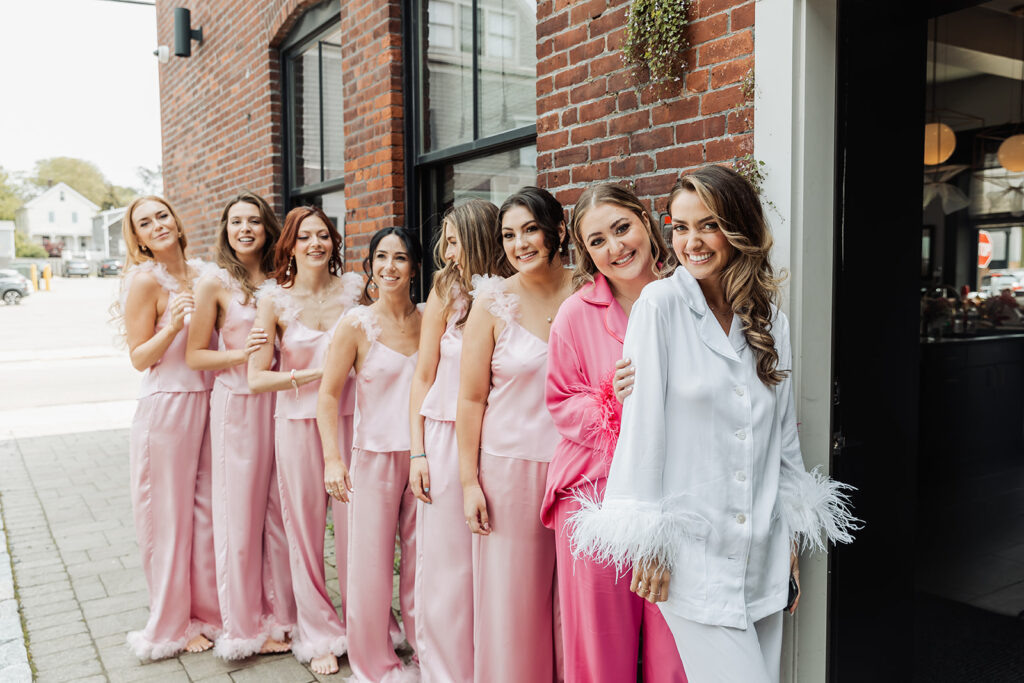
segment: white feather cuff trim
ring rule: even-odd
[[[655,563],[671,571],[682,550],[683,540],[690,538],[707,538],[711,529],[710,523],[702,517],[694,513],[672,509],[680,496],[669,497],[657,503],[616,500],[600,502],[595,491],[589,493],[577,488],[572,497],[580,504],[580,509],[571,515],[567,523],[572,553],[577,558],[585,557],[600,564],[612,564],[619,574],[637,564],[645,565]]]
[[[851,486],[831,479],[817,467],[810,471],[782,481],[780,487],[781,514],[788,528],[792,540],[801,551],[808,550],[825,551],[830,540],[833,544],[853,542],[853,532],[862,528],[861,521],[853,515],[848,492],[857,490]]]

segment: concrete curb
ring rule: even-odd
[[[2,514],[0,514],[0,679],[6,683],[30,683],[32,678],[24,632],[14,590],[13,571]]]

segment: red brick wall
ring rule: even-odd
[[[656,87],[639,82],[620,58],[630,0],[540,0],[538,7],[538,141],[538,182],[570,207],[588,183],[607,181],[632,181],[639,196],[657,210],[664,210],[664,200],[680,171],[705,163],[729,163],[753,151],[753,107],[744,95],[742,82],[753,67],[754,2],[750,0],[694,0],[689,7],[687,68],[684,81]]]
[[[346,220],[348,269],[360,269],[371,234],[380,228],[404,225],[404,151],[400,3],[396,0],[341,0],[345,144]]]
[[[212,2],[156,0],[158,43],[169,47],[172,53],[169,62],[160,66],[160,82],[164,191],[184,222],[190,241],[190,255],[210,255],[224,202],[243,188],[262,194],[280,213],[284,208],[279,56],[270,43],[281,7],[316,4],[283,1],[223,0]],[[193,42],[191,58],[173,57],[173,9],[179,5],[190,8],[192,28],[203,28],[204,43]]]
[[[244,187],[264,195],[282,217],[285,209],[281,72],[279,47],[303,12],[320,0],[220,0],[188,3],[157,0],[158,43],[173,47],[173,7],[191,5],[193,28],[203,27],[205,42],[194,44],[191,58],[172,57],[160,70],[164,184],[166,194],[184,221],[191,242],[190,255],[210,255],[224,202]],[[383,226],[404,224],[403,136],[400,11],[396,0],[342,0],[341,7],[344,96],[347,269],[359,269],[370,233]]]

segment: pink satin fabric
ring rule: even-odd
[[[563,498],[555,503],[551,512],[556,529],[562,530],[556,537],[558,580],[562,635],[565,648],[565,680],[570,683],[624,683],[637,680],[638,655],[642,655],[643,683],[686,683],[687,679],[673,635],[658,607],[630,592],[630,572],[618,578],[613,567],[598,565],[585,558],[575,559],[570,549],[570,537],[564,530],[567,519],[579,506],[574,500]],[[643,648],[641,653],[641,630],[643,634]]]
[[[349,662],[353,672],[352,680],[362,683],[404,680],[417,674],[414,667],[406,668],[394,652],[392,638],[388,636],[392,602],[396,528],[400,539],[401,555],[399,597],[405,634],[411,646],[416,649],[414,603],[416,500],[409,485],[409,442],[408,417],[409,395],[417,354],[406,356],[378,342],[380,327],[374,311],[367,306],[352,310],[346,320],[363,329],[371,345],[357,374],[351,476],[354,490],[349,515],[349,560],[347,617],[350,643]]]
[[[560,633],[555,624],[555,545],[553,532],[540,524],[538,515],[548,463],[515,458],[499,457],[481,452],[479,470],[480,482],[487,500],[491,531],[490,536],[473,536],[474,569],[473,574],[474,624],[474,676],[477,683],[538,683],[561,680],[561,664],[558,656]]]
[[[464,523],[463,500],[458,468],[458,454],[454,422],[425,418],[424,423],[424,441],[429,463],[431,504],[418,502],[416,536],[417,559],[415,581],[416,641],[423,683],[471,683],[473,679],[473,601],[469,599],[473,588],[473,537]]]
[[[340,657],[347,649],[346,629],[327,592],[324,559],[324,542],[328,497],[323,482],[324,468],[320,438],[315,419],[286,419],[278,417],[275,434],[278,482],[283,519],[288,542],[293,592],[297,611],[295,628],[292,634],[292,652],[301,663],[332,653]],[[350,420],[339,416],[338,427],[338,441],[341,446],[350,442]]]
[[[129,435],[130,480],[136,531],[149,591],[150,615],[144,630],[128,633],[127,641],[138,657],[157,660],[181,652],[188,640],[201,633],[212,640],[219,635],[221,626],[217,595],[211,502],[209,419],[209,392],[211,379],[210,374],[189,369],[184,359],[190,317],[186,321],[158,362],[146,370],[142,380],[140,398]],[[175,292],[162,266],[150,267],[169,294],[166,309],[154,327],[157,333],[168,324]]]

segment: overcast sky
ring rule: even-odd
[[[95,162],[112,183],[130,186],[140,185],[134,169],[140,166],[152,168],[161,163],[158,63],[152,53],[156,46],[155,7],[100,0],[0,0],[0,24],[3,28],[0,51],[0,165],[8,172],[30,172],[36,160],[56,156],[72,156]]]

